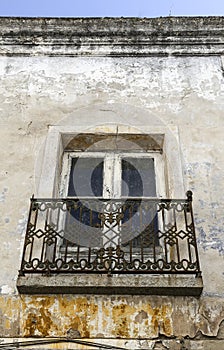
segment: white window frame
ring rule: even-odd
[[[144,152],[111,151],[101,152],[81,152],[77,151],[75,152],[64,152],[62,164],[61,184],[60,189],[59,196],[65,198],[69,198],[68,193],[69,180],[70,176],[72,160],[74,158],[82,157],[83,158],[104,158],[104,167],[103,171],[104,175],[103,177],[104,181],[103,186],[103,198],[121,198],[121,167],[120,165],[121,159],[128,157],[129,158],[153,158],[154,160],[155,177],[156,187],[156,198],[165,198],[167,193],[166,188],[166,183],[164,179],[166,178],[164,160],[163,155],[156,151]]]

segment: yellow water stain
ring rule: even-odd
[[[87,299],[88,298],[83,297],[79,297],[75,299],[75,306],[76,312],[82,312],[86,310],[87,310],[87,309],[89,306],[90,305]]]
[[[172,317],[171,319],[172,312],[172,308],[169,306],[163,306],[162,311],[164,321],[163,324],[163,329],[164,333],[168,336],[172,335],[173,331],[172,324]]]
[[[105,314],[105,317],[109,317],[110,315],[110,306],[108,305],[104,305],[103,303],[102,310],[104,316]]]
[[[75,302],[72,298],[66,297],[58,296],[58,311],[60,315],[65,317],[69,317],[74,315],[75,306]]]
[[[55,297],[49,296],[44,297],[33,297],[23,298],[22,303],[22,314],[23,312],[22,321],[22,333],[25,337],[36,336],[47,336],[51,335],[52,331],[58,329],[57,325],[52,321],[53,317],[51,309],[54,305],[55,301]]]
[[[17,297],[9,295],[4,295],[0,296],[0,321],[1,319],[0,326],[0,333],[5,336],[17,336],[19,331],[19,321],[20,303],[19,299]]]
[[[163,331],[164,334],[168,336],[172,334],[171,317],[171,310],[170,306],[166,305],[162,305],[161,307],[157,307],[153,309],[152,320],[152,324],[155,332],[158,333],[162,331]]]
[[[69,330],[71,327],[71,329],[79,331],[81,337],[85,337],[87,338],[90,336],[89,325],[87,317],[87,313],[85,313],[85,314],[81,316],[77,316],[77,315],[72,318],[69,319],[68,322],[67,326]]]
[[[18,299],[11,296],[1,296],[0,299],[0,310],[1,310],[3,314],[7,315],[9,317],[14,318],[19,312],[20,306],[20,302]]]
[[[96,320],[98,317],[98,305],[97,305],[93,302],[90,300],[85,299],[87,298],[80,297],[75,300],[75,307],[76,315],[80,316],[79,317],[80,323],[78,329],[82,337],[87,337],[87,339],[90,335],[90,330],[94,328],[89,324],[92,320],[96,322]]]
[[[60,314],[64,321],[64,330],[65,332],[71,329],[79,331],[82,337],[90,337],[90,331],[94,327],[90,325],[91,321],[96,321],[98,317],[98,306],[90,299],[85,298],[87,297],[64,298],[61,297],[59,300],[59,306]]]
[[[172,323],[171,319],[172,311],[170,305],[153,306],[148,303],[141,305],[141,310],[136,310],[137,314],[136,312],[134,319],[134,323],[132,324],[133,332],[133,337],[153,337],[158,336],[159,332],[168,336],[172,335]]]
[[[130,328],[131,318],[135,309],[129,305],[122,303],[123,304],[114,305],[112,309],[113,329],[111,333],[117,337],[129,337],[130,335]]]
[[[95,299],[81,296],[44,296],[40,297],[25,297],[22,302],[21,328],[23,336],[51,336],[57,334],[57,336],[66,336],[69,329],[76,330],[79,332],[81,337],[89,338],[98,332],[98,322],[102,318],[102,332],[110,332],[112,336],[123,338],[133,336],[137,337],[152,336],[156,336],[160,333],[164,334],[168,336],[172,334],[172,322],[171,317],[172,313],[172,309],[170,305],[165,305],[153,306],[148,303],[141,304],[141,308],[131,304],[127,304],[125,298],[116,299],[111,304],[108,299],[104,299],[102,306],[102,313],[100,316],[97,303]]]
[[[5,329],[10,329],[11,325],[11,323],[9,319],[5,319],[4,324]]]
[[[50,335],[50,331],[53,324],[51,315],[48,310],[44,309],[46,308],[41,307],[33,312],[29,312],[25,320],[24,325],[24,336],[26,337],[37,336],[35,335],[42,336],[48,336]]]
[[[164,334],[168,336],[172,335],[173,331],[172,333],[172,324],[170,319],[168,318],[166,318],[163,323],[163,328]]]

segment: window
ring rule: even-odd
[[[74,247],[78,247],[79,254],[87,248],[103,249],[120,247],[127,255],[129,251],[135,249],[135,258],[139,250],[144,253],[158,243],[158,220],[155,207],[149,206],[148,199],[157,198],[164,190],[164,185],[161,181],[164,177],[164,169],[162,159],[162,155],[157,152],[112,152],[68,152],[64,154],[63,175],[63,186],[61,192],[67,198],[76,199],[76,205],[70,211],[66,219],[63,246],[73,247],[73,251],[70,248],[70,258],[77,253]]]
[[[109,198],[132,197],[163,197],[165,192],[164,169],[162,155],[156,152],[140,153],[129,153],[112,151],[110,152],[65,152],[63,164],[62,177],[62,186],[60,194],[67,197],[100,197]]]

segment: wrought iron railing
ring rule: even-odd
[[[20,274],[35,273],[49,274],[56,273],[99,273],[118,274],[122,273],[145,274],[153,273],[158,274],[162,273],[171,274],[199,274],[200,270],[192,209],[192,192],[188,190],[186,199],[152,199],[142,198],[120,199],[87,198],[45,199],[32,198],[31,202],[23,253]]]

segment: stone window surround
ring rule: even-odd
[[[130,126],[105,124],[106,125],[97,126],[95,130],[91,129],[87,129],[83,126],[49,126],[49,129],[45,145],[42,163],[41,161],[42,167],[37,187],[36,197],[43,198],[50,198],[58,196],[60,186],[61,166],[65,144],[67,144],[69,139],[71,139],[80,134],[88,134],[89,132],[99,134],[118,135],[122,136],[122,134],[136,134],[136,128],[131,129]],[[163,135],[163,144],[162,146],[165,165],[166,180],[165,178],[167,197],[172,198],[184,198],[185,196],[184,183],[183,179],[181,155],[180,149],[178,129],[177,127],[172,125],[173,126],[144,126],[144,133],[142,130],[142,135],[147,134],[161,143],[161,135]],[[137,134],[140,134],[142,128],[138,128]]]

